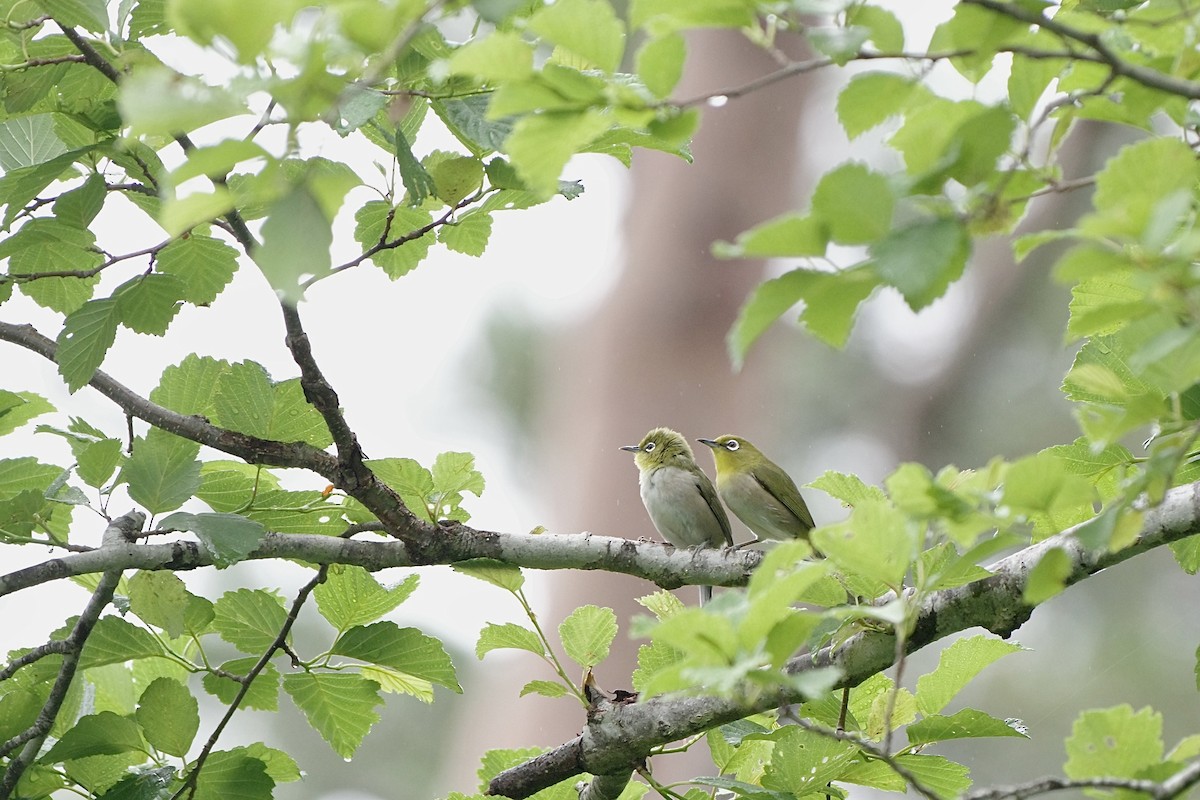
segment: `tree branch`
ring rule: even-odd
[[[1014,786],[997,787],[969,792],[961,800],[1002,800],[1009,798],[1020,800],[1042,794],[1068,789],[1091,788],[1110,788],[1141,792],[1157,800],[1171,800],[1200,782],[1200,759],[1193,759],[1182,769],[1161,782],[1146,780],[1110,777],[1101,777],[1082,779],[1072,779],[1056,777],[1047,777]]]
[[[337,484],[338,466],[336,459],[328,453],[301,442],[283,443],[262,439],[215,426],[200,416],[184,416],[153,403],[137,394],[99,369],[88,384],[114,402],[128,414],[161,429],[242,459],[249,463],[308,469]],[[9,341],[54,362],[57,346],[55,342],[44,336],[31,326],[0,322],[0,341]]]
[[[1200,82],[1177,78],[1147,67],[1129,62],[1119,56],[1096,34],[1076,29],[1054,19],[1020,5],[992,0],[961,0],[965,4],[974,5],[1031,25],[1035,25],[1058,36],[1062,39],[1084,45],[1096,54],[1097,59],[1108,66],[1113,74],[1127,78],[1146,87],[1189,99],[1200,99]],[[1080,54],[1071,54],[1070,58],[1092,60]]]
[[[932,593],[922,603],[905,651],[910,653],[956,632],[979,626],[1006,638],[1029,618],[1034,608],[1024,603],[1023,594],[1030,571],[1051,549],[1063,550],[1071,566],[1066,585],[1077,583],[1092,574],[1154,548],[1200,533],[1200,482],[1170,490],[1161,504],[1145,513],[1141,531],[1130,545],[1115,552],[1092,553],[1083,547],[1074,534],[1084,523],[1026,548],[987,567],[994,574],[964,586]],[[757,686],[752,690],[729,697],[657,697],[647,701],[613,707],[604,715],[591,717],[580,735],[535,759],[496,775],[489,787],[489,793],[518,800],[580,773],[613,774],[641,761],[656,747],[750,715],[804,699],[784,690],[764,692]],[[894,636],[873,632],[859,632],[839,645],[796,657],[785,668],[792,675],[832,665],[843,672],[837,687],[853,686],[890,666],[895,660]]]
[[[21,746],[19,754],[11,759],[0,783],[0,800],[6,800],[11,796],[24,772],[38,756],[42,745],[60,711],[76,672],[83,648],[100,615],[112,600],[121,576],[121,569],[110,569],[104,573],[97,587],[65,640],[66,647],[58,674],[47,699],[33,725],[0,746],[0,757]],[[132,510],[109,524],[103,536],[105,546],[117,546],[130,540],[145,522],[145,515]]]
[[[743,585],[761,561],[762,552],[750,550],[678,549],[666,544],[587,534],[510,534],[453,526],[439,529],[442,557],[436,561],[417,561],[402,541],[364,541],[319,535],[268,533],[247,559],[293,559],[312,564],[349,564],[375,571],[386,568],[454,563],[477,558],[489,558],[524,567],[539,569],[599,569],[643,578],[667,589],[695,582],[728,586]],[[214,563],[211,553],[199,542],[181,541],[163,544],[113,543],[89,552],[55,558],[0,576],[0,597],[54,580],[117,569],[185,571],[210,566]]]
[[[277,651],[286,647],[286,640],[299,615],[301,609],[314,589],[327,579],[327,566],[323,565],[318,571],[317,575],[300,589],[278,633],[273,641],[245,676],[239,680],[240,686],[224,715],[216,726],[192,765],[180,789],[172,796],[171,800],[177,800],[186,793],[189,798],[194,797],[200,772],[222,733],[229,723],[250,689],[252,682],[265,668]]]

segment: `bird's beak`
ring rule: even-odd
[[[624,451],[635,452],[640,452],[640,445],[626,445],[619,448]]]
[[[710,447],[711,448],[717,448],[721,446],[717,441],[710,439],[702,438],[698,438],[697,441]]]

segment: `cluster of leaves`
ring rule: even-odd
[[[332,642],[308,656],[281,633],[289,613],[278,593],[261,589],[232,589],[214,602],[190,592],[178,577],[168,572],[139,572],[119,584],[116,601],[125,614],[101,617],[82,651],[79,670],[51,733],[57,740],[24,775],[17,791],[24,797],[41,797],[64,788],[110,797],[157,797],[176,792],[202,752],[205,770],[196,797],[269,797],[275,784],[300,779],[299,769],[288,754],[261,744],[221,751],[195,739],[202,720],[188,679],[197,675],[204,690],[222,703],[277,712],[281,689],[336,752],[348,759],[379,717],[374,708],[382,702],[381,692],[404,693],[432,703],[434,683],[461,693],[452,663],[439,642],[417,630],[378,620],[410,597],[419,584],[416,574],[387,589],[362,568],[339,565],[329,568],[326,578],[314,591],[318,611],[332,629]],[[5,681],[0,697],[0,740],[8,740],[33,723],[46,700],[63,656],[48,654]],[[287,654],[293,670],[283,675],[270,658]],[[69,619],[65,628],[52,634],[52,640],[64,639],[74,621]],[[231,648],[239,654],[219,663],[214,657]],[[21,649],[8,654],[13,660],[30,652]]]

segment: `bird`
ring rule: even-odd
[[[751,544],[765,540],[807,539],[814,526],[813,518],[796,484],[784,470],[764,456],[760,450],[743,437],[723,434],[715,439],[699,438],[699,442],[712,448],[717,478],[716,483],[718,494],[730,511],[749,528],[756,538]]]
[[[638,445],[626,445],[619,449],[635,453],[634,461],[639,470],[640,495],[653,524],[663,539],[676,547],[730,547],[733,542],[730,522],[711,481],[696,462],[691,447],[681,433],[660,426],[648,432]],[[699,590],[702,606],[712,598],[712,586],[702,585]]]

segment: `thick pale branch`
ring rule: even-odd
[[[1024,549],[988,567],[993,575],[965,586],[933,593],[922,604],[906,649],[909,653],[966,628],[981,627],[1006,637],[1030,617],[1033,609],[1022,600],[1030,570],[1052,549],[1062,549],[1072,566],[1066,583],[1073,584],[1101,570],[1156,547],[1200,533],[1200,483],[1170,490],[1162,503],[1146,513],[1141,532],[1129,546],[1112,553],[1089,553],[1074,535],[1080,525]],[[707,729],[804,698],[780,692],[749,691],[738,697],[657,697],[645,702],[615,706],[602,715],[593,715],[580,735],[529,762],[501,773],[491,782],[489,794],[523,799],[542,789],[583,772],[604,775],[621,772],[644,759],[653,748],[697,734]],[[895,660],[894,638],[889,635],[863,631],[839,645],[794,658],[786,668],[794,674],[829,666],[839,667],[843,676],[837,686],[853,686],[890,666]]]
[[[682,550],[665,544],[586,534],[505,534],[455,526],[438,529],[439,551],[445,556],[439,561],[416,561],[403,541],[363,541],[316,535],[268,533],[249,559],[293,559],[315,564],[352,564],[375,571],[383,568],[447,564],[478,558],[489,558],[520,566],[541,569],[598,569],[641,577],[667,589],[690,583],[742,585],[761,560],[761,553],[749,550]],[[86,553],[70,554],[0,576],[0,596],[62,578],[117,569],[189,570],[213,565],[213,559],[203,545],[189,540],[164,544],[115,543]]]

